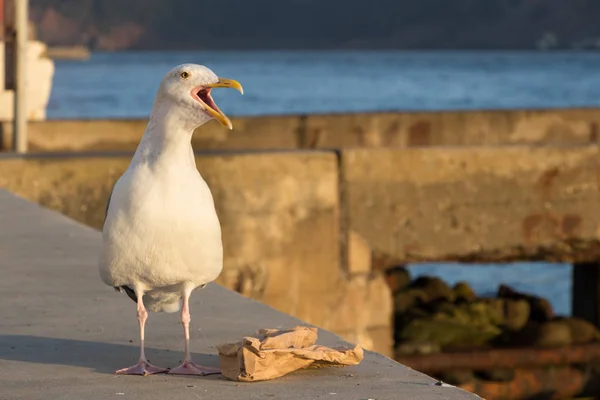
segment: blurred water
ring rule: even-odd
[[[213,91],[214,97],[228,115],[252,115],[364,111],[488,109],[593,106],[600,105],[600,53],[554,52],[363,52],[162,52],[94,53],[90,61],[57,61],[53,89],[48,110],[48,118],[123,118],[148,116],[158,84],[166,71],[176,64],[190,62],[205,64],[221,76],[237,79],[244,85],[245,95],[225,90]]]
[[[365,111],[536,108],[600,106],[600,53],[570,52],[363,52],[161,52],[94,53],[90,61],[57,61],[53,89],[48,110],[48,118],[121,118],[146,117],[151,107],[158,84],[165,72],[176,64],[187,62],[205,64],[221,76],[239,80],[244,86],[245,96],[227,90],[212,91],[217,102],[228,115],[261,115]],[[521,263],[507,267],[503,265],[490,266],[450,264],[426,264],[410,267],[414,276],[429,274],[437,275],[452,283],[462,280],[472,283],[479,294],[493,294],[501,282],[519,289],[547,297],[560,314],[570,314],[571,266],[565,264]]]

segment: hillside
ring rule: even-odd
[[[361,0],[255,0],[243,2],[239,0],[221,0],[217,1],[191,0],[31,0],[31,16],[37,27],[38,37],[51,45],[85,44],[100,50],[139,49],[259,49],[334,48],[475,49],[531,49],[543,43],[549,47],[570,48],[586,44],[591,47],[600,37],[600,0],[372,0],[368,2]]]

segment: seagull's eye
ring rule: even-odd
[[[180,75],[182,79],[186,79],[189,78],[190,74],[186,71],[182,71]]]

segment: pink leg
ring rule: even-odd
[[[145,355],[144,345],[145,335],[145,325],[148,315],[148,313],[144,306],[142,301],[143,293],[136,294],[138,298],[137,309],[137,314],[140,327],[140,357],[137,364],[133,366],[117,370],[115,374],[140,375],[144,376],[168,371],[168,369],[155,366],[148,362]]]
[[[201,376],[213,374],[220,374],[221,372],[219,368],[205,367],[192,362],[189,346],[190,336],[189,331],[189,327],[191,319],[189,309],[189,297],[191,293],[191,290],[185,292],[183,299],[183,305],[181,315],[181,322],[184,328],[185,346],[185,356],[182,364],[174,368],[169,371],[170,374],[197,375]]]

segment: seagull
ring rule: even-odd
[[[218,369],[198,365],[192,361],[189,344],[190,311],[189,300],[191,293],[197,288],[202,288],[219,277],[223,266],[223,256],[221,228],[210,189],[197,169],[191,142],[192,134],[196,128],[213,119],[232,130],[231,120],[215,105],[210,93],[213,88],[233,88],[243,94],[243,88],[238,81],[218,77],[207,67],[195,64],[183,64],[170,69],[160,83],[146,129],[127,169],[114,185],[108,201],[102,235],[102,246],[99,258],[99,270],[102,281],[136,302],[140,333],[140,358],[136,365],[117,370],[115,374],[146,375],[167,372],[172,374],[201,375],[220,373]],[[185,356],[181,365],[172,369],[157,367],[147,360],[144,349],[144,333],[149,311],[172,313],[180,310],[185,342]]]

